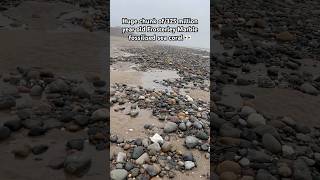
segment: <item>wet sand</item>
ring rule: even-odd
[[[265,90],[267,89],[252,89],[251,92],[257,94],[257,98],[251,101],[257,109],[262,112],[270,115],[271,114],[275,116],[288,116],[294,119],[298,122],[305,124],[311,127],[313,127],[320,124],[320,113],[318,109],[320,106],[320,96],[315,97],[295,90],[279,89]]]
[[[156,118],[152,116],[152,112],[149,110],[140,109],[139,115],[137,117],[133,118],[125,114],[126,110],[115,112],[114,109],[118,106],[111,108],[111,117],[110,115],[111,121],[110,126],[111,134],[121,134],[122,137],[126,139],[143,138],[147,137],[146,132],[147,132],[144,128],[144,124],[149,124],[159,128],[164,125]],[[130,106],[129,103],[128,105],[127,103],[127,110]]]
[[[150,46],[154,45],[154,43],[150,42],[130,42],[126,40],[124,36],[116,36],[112,34],[111,33],[110,40],[110,56],[112,57],[116,57],[131,56],[135,54],[132,54],[122,51],[123,48],[143,47]]]
[[[0,68],[2,72],[15,70],[16,66],[26,67],[35,66],[47,68],[59,74],[63,74],[75,76],[78,74],[100,74],[107,71],[105,69],[106,59],[105,42],[106,38],[105,33],[75,32],[53,32],[31,31],[24,31],[0,31],[0,61],[1,65]],[[93,64],[92,60],[96,61]]]
[[[186,93],[194,99],[201,100],[207,102],[211,101],[210,100],[210,92],[198,89],[188,89],[188,93]]]
[[[1,143],[0,146],[1,152],[0,161],[5,163],[1,163],[0,168],[0,175],[1,179],[14,180],[43,180],[44,177],[49,180],[72,180],[76,179],[87,180],[100,180],[105,178],[106,172],[105,174],[107,158],[105,151],[96,151],[95,147],[86,142],[83,152],[84,153],[92,157],[92,165],[88,173],[81,178],[72,177],[65,174],[63,170],[54,170],[47,166],[51,160],[58,159],[65,157],[66,153],[65,146],[68,139],[77,139],[86,137],[86,132],[71,133],[69,132],[58,130],[51,130],[43,137],[33,138],[27,137],[27,131],[17,132],[6,141]],[[15,158],[11,151],[16,148],[24,144],[33,145],[45,144],[49,145],[49,149],[44,153],[40,155],[30,155],[25,159],[19,159]]]
[[[298,122],[303,123],[311,127],[316,125],[320,125],[320,112],[317,110],[320,105],[320,96],[315,96],[309,95],[296,90],[294,90],[275,88],[270,89],[255,87],[242,87],[229,85],[224,88],[224,94],[222,97],[222,103],[237,108],[241,107],[244,103],[248,102],[254,106],[258,111],[269,116],[275,117],[287,116],[292,118]],[[247,93],[251,94],[255,96],[255,98],[251,100],[245,100],[240,97],[240,93]]]

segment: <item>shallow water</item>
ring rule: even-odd
[[[141,86],[148,89],[148,88],[152,89],[161,90],[171,90],[170,87],[167,87],[155,82],[156,81],[160,82],[166,79],[173,79],[180,78],[180,77],[177,73],[177,71],[167,70],[163,70],[153,69],[145,72],[139,71],[137,71],[132,68],[136,66],[136,65],[126,62],[117,62],[116,64],[112,65],[110,74],[111,78],[111,84],[116,83],[122,83],[131,85],[136,86]]]
[[[167,70],[150,70],[146,72],[143,72],[142,79],[142,86],[146,88],[149,88],[159,90],[171,90],[170,88],[154,82],[154,81],[158,81],[159,82],[166,79],[176,79],[181,77],[177,74],[177,71]]]

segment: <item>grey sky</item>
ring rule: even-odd
[[[111,16],[111,27],[121,26],[121,21],[123,17],[132,18],[158,18],[169,17],[184,18],[188,17],[193,18],[197,18],[199,21],[198,28],[199,26],[199,33],[191,33],[192,37],[191,40],[187,40],[180,42],[175,42],[171,44],[177,45],[193,47],[205,48],[210,49],[210,0],[111,0],[110,8]]]

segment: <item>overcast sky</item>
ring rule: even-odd
[[[186,40],[182,42],[174,42],[174,45],[179,45],[193,47],[205,48],[210,49],[210,0],[111,0],[110,8],[111,16],[111,27],[121,26],[121,21],[123,17],[140,19],[141,18],[157,18],[170,17],[183,18],[188,17],[193,18],[197,18],[199,21],[198,27],[200,32],[191,34],[192,36],[191,40]]]

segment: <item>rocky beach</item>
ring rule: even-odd
[[[0,166],[0,179],[13,180],[39,180],[46,179],[50,180],[77,179],[98,180],[105,179],[107,175],[107,163],[108,131],[107,121],[108,113],[106,100],[107,96],[106,60],[107,36],[106,32],[107,22],[103,20],[106,16],[105,3],[95,1],[74,1],[4,1],[0,2],[0,90],[0,112],[1,116],[0,125],[0,158],[2,162]]]
[[[229,180],[274,180],[278,179],[313,180],[320,178],[319,160],[319,125],[320,121],[318,108],[320,104],[319,93],[319,42],[319,9],[320,5],[318,1],[301,1],[297,0],[275,1],[244,1],[222,0],[215,1],[212,7],[213,48],[211,52],[213,57],[211,61],[211,132],[212,137],[211,160],[212,179]]]
[[[125,36],[111,31],[110,101],[111,106],[110,111],[111,148],[110,153],[111,179],[210,179],[210,146],[209,97],[209,52],[182,47],[143,42],[135,43],[128,42]]]

